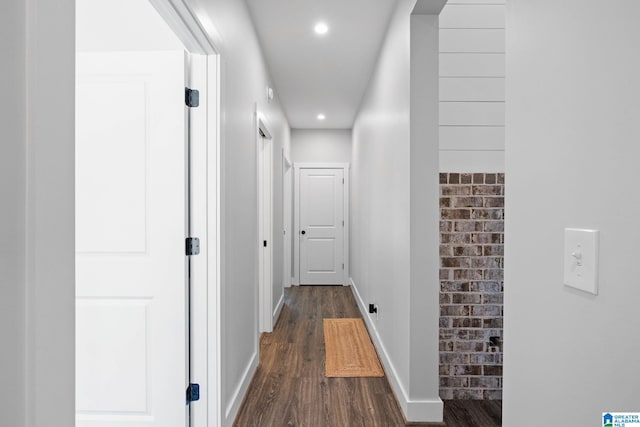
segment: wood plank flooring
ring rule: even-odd
[[[391,427],[405,425],[402,415],[386,377],[378,378],[328,378],[324,376],[323,318],[362,317],[360,313],[350,287],[334,286],[304,286],[285,289],[285,303],[273,333],[263,335],[260,347],[260,364],[234,423],[235,427],[278,427],[282,426],[313,427]],[[448,427],[489,427],[500,426],[501,402],[445,401],[445,422]]]

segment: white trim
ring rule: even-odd
[[[382,341],[375,324],[371,316],[368,312],[368,308],[360,295],[353,278],[349,279],[353,293],[366,324],[375,347],[384,367],[385,373],[393,390],[395,396],[403,412],[405,419],[409,422],[441,422],[444,405],[441,399],[423,400],[411,400],[405,389]]]
[[[305,169],[350,169],[350,163],[327,163],[305,162],[295,162],[293,165],[294,169],[296,168],[300,169],[304,168]]]
[[[245,369],[240,381],[236,387],[230,401],[225,410],[225,414],[223,424],[226,427],[231,426],[234,422],[241,404],[256,371],[258,366],[259,359],[258,352],[254,352],[249,363]]]
[[[273,306],[273,190],[273,143],[267,120],[261,112],[256,107],[256,147],[258,203],[257,217],[258,225],[258,238],[257,242],[258,260],[258,305],[257,309],[258,317],[257,331],[262,332],[271,332],[273,328],[272,310]],[[270,166],[266,177],[264,167],[266,159],[270,160]],[[265,196],[265,184],[269,185],[268,200],[263,200]],[[267,247],[263,247],[263,240],[267,240]],[[265,256],[269,261],[270,265],[265,265]],[[266,213],[263,207],[263,201],[266,205]],[[265,223],[269,225],[265,229]],[[265,248],[268,255],[265,255]]]
[[[210,34],[219,39],[216,31],[209,28],[206,30],[191,7],[183,0],[148,0],[180,40],[188,51],[195,54],[214,55],[220,53],[216,46],[220,42],[212,38]]]
[[[202,394],[206,405],[190,405],[190,415],[194,425],[206,425],[209,415],[209,394],[217,394],[214,380],[212,393],[209,392],[209,339],[211,335],[214,341],[218,335],[209,331],[209,321],[210,307],[215,308],[215,298],[212,306],[209,296],[209,274],[216,278],[216,264],[208,262],[212,255],[208,254],[211,246],[216,257],[215,244],[210,241],[208,227],[209,218],[208,187],[210,174],[215,182],[215,170],[209,166],[208,150],[210,145],[209,141],[216,142],[215,127],[210,127],[209,85],[208,80],[211,75],[208,69],[208,56],[197,54],[188,54],[187,85],[202,92],[200,107],[189,110],[189,123],[185,124],[190,127],[191,149],[187,154],[191,157],[189,161],[190,167],[190,201],[191,205],[187,213],[190,217],[190,235],[199,237],[201,241],[201,251],[199,256],[190,258],[191,273],[190,318],[190,377],[188,381],[200,384]],[[211,411],[214,419],[216,414],[214,405]],[[215,293],[215,287],[211,285],[211,293]],[[212,75],[213,81],[215,87],[216,76]],[[213,138],[209,136],[210,131],[214,133]],[[217,111],[214,104],[213,111]]]
[[[343,256],[344,266],[342,285],[348,285],[350,274],[349,264],[350,224],[350,163],[316,163],[296,162],[293,164],[294,172],[294,192],[293,196],[294,212],[294,221],[293,234],[297,236],[294,240],[293,260],[294,266],[294,274],[291,283],[296,286],[300,285],[300,270],[299,266],[300,260],[300,210],[299,205],[300,183],[300,169],[342,169],[344,181],[343,202],[344,227],[343,228]]]
[[[275,326],[277,322],[279,316],[282,310],[284,303],[284,292],[283,292],[272,314],[272,325]]]
[[[293,251],[291,242],[292,238],[293,219],[292,204],[293,197],[291,185],[293,182],[293,177],[294,173],[293,166],[286,154],[284,148],[282,148],[282,190],[283,234],[284,241],[283,244],[284,251],[283,268],[283,287],[290,287],[291,283],[292,255]]]
[[[207,402],[208,408],[208,423],[200,423],[204,426],[215,427],[220,426],[222,381],[221,368],[221,348],[220,343],[222,338],[221,327],[221,266],[221,204],[220,177],[221,172],[220,139],[221,134],[219,117],[220,107],[220,55],[207,55],[208,81],[207,101],[208,111],[208,131],[209,149],[207,150],[208,168],[214,165],[216,173],[208,173],[207,192],[207,203],[208,215],[207,222],[208,258],[208,276],[207,281],[210,285],[208,291],[208,331],[207,335],[208,347],[208,365],[207,369],[208,375],[207,381],[209,390]],[[215,144],[210,143],[215,140]]]
[[[293,259],[293,275],[291,283],[295,286],[299,286],[300,284],[299,254],[300,246],[299,238],[300,232],[300,227],[299,210],[298,201],[300,189],[299,180],[300,182],[300,171],[298,166],[294,162],[294,187],[293,202],[294,206],[293,225],[292,235],[297,237],[294,238]]]
[[[350,273],[350,256],[349,258],[350,244],[350,165],[348,164],[343,170],[344,185],[343,200],[344,217],[343,236],[343,247],[344,273],[343,284],[346,285],[349,283]]]

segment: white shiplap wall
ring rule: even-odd
[[[444,172],[504,172],[505,117],[505,0],[450,0],[444,8],[440,16],[440,170]]]

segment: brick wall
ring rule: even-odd
[[[440,394],[442,399],[502,399],[503,283],[504,203],[504,174],[488,173],[463,174],[453,173],[440,173],[441,200],[440,245],[441,268],[440,273],[441,292],[440,297]]]

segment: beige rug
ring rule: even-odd
[[[384,373],[382,369],[376,352],[362,319],[358,318],[341,318],[339,319],[324,319],[325,361],[325,376],[330,377],[383,377]]]

